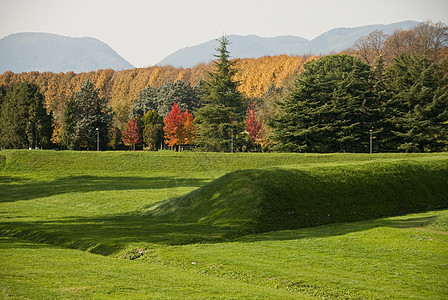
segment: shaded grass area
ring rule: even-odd
[[[0,260],[0,299],[106,299],[201,299],[298,299],[307,299],[297,294],[292,294],[285,291],[222,278],[209,277],[172,267],[148,264],[142,261],[132,261],[95,255],[79,251],[67,249],[31,242],[9,237],[0,237],[0,254],[2,258],[8,258]]]
[[[0,183],[2,187],[2,197],[0,202],[21,201],[30,200],[39,198],[71,193],[85,193],[97,191],[116,191],[125,190],[130,191],[140,189],[169,189],[179,187],[201,187],[206,181],[199,178],[180,178],[172,176],[143,177],[139,176],[103,176],[83,175],[81,176],[71,176],[56,178],[52,180],[36,181],[25,177],[11,176],[0,176]]]
[[[430,225],[436,222],[444,226],[448,211],[439,211],[352,223],[335,224],[303,229],[270,232],[242,237],[235,240],[219,243],[201,243],[171,246],[159,244],[147,245],[145,254],[133,261],[94,255],[84,252],[6,237],[0,238],[0,255],[9,259],[0,261],[0,286],[4,296],[39,299],[48,298],[118,298],[123,297],[176,299],[180,298],[271,299],[300,299],[304,297],[334,299],[382,299],[386,298],[427,299],[444,299],[448,289],[448,232],[434,230]],[[121,251],[120,256],[125,258],[131,249]]]
[[[448,211],[440,211],[353,223],[335,224],[303,229],[271,232],[242,237],[234,241],[217,244],[199,244],[156,248],[142,259],[155,263],[193,270],[197,272],[225,278],[237,278],[241,280],[298,292],[308,295],[332,299],[444,299],[448,291],[448,232],[431,230],[430,223],[443,220],[448,216]]]

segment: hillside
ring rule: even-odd
[[[328,31],[311,40],[306,39],[294,36],[262,37],[251,35],[247,36],[231,35],[227,36],[230,42],[229,50],[233,58],[257,58],[270,55],[270,56],[283,54],[300,56],[310,54],[320,54],[324,55],[334,52],[339,52],[349,48],[361,37],[367,35],[373,31],[377,30],[381,30],[386,34],[390,34],[398,29],[409,30],[420,23],[411,20],[387,25],[380,24],[363,26],[354,28],[339,28]],[[176,67],[188,68],[194,66],[199,63],[207,63],[212,60],[214,51],[218,46],[218,40],[211,40],[201,44],[181,49],[169,55],[157,64],[161,66],[170,65]]]
[[[156,205],[150,216],[158,218],[179,220],[215,226],[227,226],[235,235],[317,226],[330,223],[349,222],[437,209],[448,208],[447,196],[448,192],[448,160],[442,159],[431,161],[404,161],[366,163],[346,165],[304,168],[298,165],[282,168],[234,171],[186,195]]]
[[[433,211],[390,218],[370,219],[378,215],[393,214],[447,207],[447,153],[395,154],[349,154],[229,153],[104,151],[106,152],[5,150],[0,152],[0,254],[7,259],[0,260],[0,293],[8,297],[30,299],[63,299],[80,298],[135,299],[144,298],[177,299],[181,298],[202,299],[408,299],[410,294],[416,299],[445,299],[448,274],[447,232],[448,211]],[[332,223],[316,227],[269,232],[274,228],[295,228],[317,224]],[[371,220],[346,223],[334,223],[358,218]],[[244,235],[255,231],[269,231],[262,234]]]
[[[0,40],[0,75],[8,70],[16,73],[33,71],[46,72],[46,71],[59,73],[72,71],[76,73],[94,71],[101,69],[108,69],[121,70],[134,68],[130,63],[120,56],[110,47],[106,44],[96,39],[88,37],[79,38],[75,38],[46,33],[16,33],[8,36]]]

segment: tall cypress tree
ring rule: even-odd
[[[206,81],[203,87],[202,99],[204,106],[199,109],[197,113],[198,134],[197,145],[206,151],[229,152],[231,148],[232,139],[244,130],[244,125],[242,121],[244,117],[243,95],[238,91],[239,82],[232,80],[237,71],[234,67],[235,61],[229,60],[230,54],[227,48],[230,42],[224,35],[219,41],[221,46],[217,49],[218,53],[213,55],[218,59],[214,61],[214,71],[210,72]]]

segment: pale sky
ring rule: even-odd
[[[108,44],[119,54],[136,67],[144,67],[154,65],[170,54],[184,47],[196,45],[227,34],[249,35],[253,34],[264,37],[291,35],[312,39],[330,29],[342,27],[355,27],[373,24],[388,24],[407,20],[422,21],[428,20],[441,21],[448,24],[448,0],[226,0],[81,0],[0,0],[0,38],[19,32],[45,32],[74,37],[94,37]]]

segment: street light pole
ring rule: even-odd
[[[231,128],[231,153],[233,153],[233,145],[234,147],[233,142],[234,144],[233,139],[234,139],[233,132],[233,128]]]
[[[99,132],[99,128],[98,127],[96,128],[97,134],[97,151],[100,151],[100,147]]]
[[[31,133],[31,143],[29,147],[29,150],[32,150],[33,146],[33,142],[34,142],[33,140],[34,136],[32,128],[33,128],[33,123],[30,121],[29,120],[29,125]]]
[[[373,148],[373,131],[371,128],[370,133],[370,154],[372,154],[373,150],[372,152]]]

